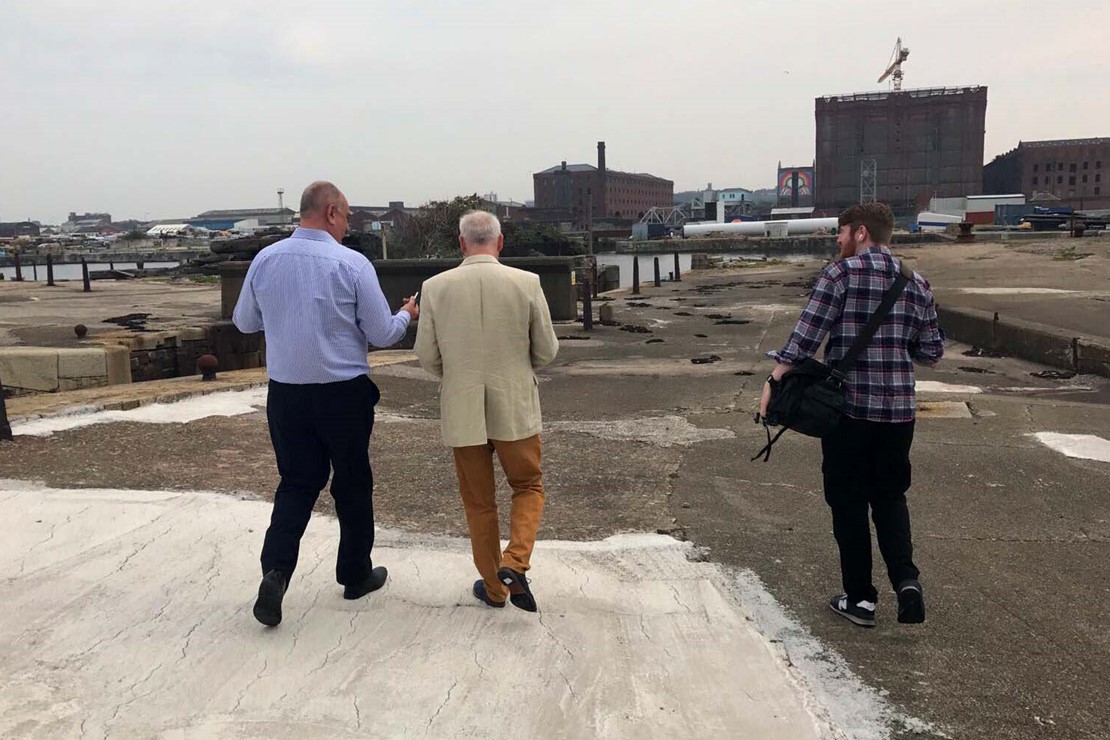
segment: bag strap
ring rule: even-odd
[[[764,426],[767,436],[768,442],[755,456],[751,458],[751,462],[763,457],[764,462],[768,462],[771,453],[771,449],[778,440],[789,428],[784,425],[772,439],[769,428],[765,423]],[[757,413],[756,422],[760,424],[760,417]]]
[[[885,321],[894,305],[901,295],[908,282],[912,279],[913,271],[902,259],[900,263],[900,271],[893,285],[885,293],[879,306],[873,314],[846,354],[834,367],[831,374],[839,381],[843,382],[855,363],[871,341],[881,324]]]

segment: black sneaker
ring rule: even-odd
[[[351,600],[355,600],[381,588],[386,582],[388,573],[386,568],[380,566],[372,569],[366,580],[362,584],[345,586],[343,595],[344,599]]]
[[[918,581],[910,579],[902,582],[897,588],[898,610],[897,622],[911,624],[923,623],[925,619],[925,611],[922,586]]]
[[[282,621],[282,615],[281,606],[283,597],[287,587],[285,576],[279,570],[272,570],[265,574],[260,585],[257,599],[253,609],[253,614],[260,623],[271,627],[276,626]]]
[[[526,576],[507,567],[503,567],[498,570],[498,580],[509,589],[510,595],[509,599],[514,606],[529,612],[536,612],[538,608],[529,586]]]
[[[857,625],[870,628],[875,626],[875,604],[867,601],[860,601],[854,604],[850,604],[846,594],[838,594],[830,600],[829,605],[832,610]]]
[[[506,605],[504,601],[498,602],[492,600],[489,596],[483,580],[480,579],[474,582],[472,592],[475,597],[487,605],[494,608],[502,608]]]

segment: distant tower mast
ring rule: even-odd
[[[893,91],[902,91],[902,82],[904,75],[901,64],[906,61],[911,50],[907,47],[903,47],[902,42],[899,36],[892,54],[891,61],[887,68],[876,82],[881,83],[889,77],[893,79]]]
[[[278,203],[279,213],[278,217],[279,217],[281,223],[284,223],[284,207],[283,202],[284,188],[277,188]]]

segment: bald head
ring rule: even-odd
[[[300,209],[302,220],[307,216],[312,217],[326,213],[328,205],[338,205],[345,201],[343,194],[333,183],[326,181],[315,181],[304,190],[301,198]]]
[[[350,212],[346,197],[333,183],[325,181],[315,181],[304,190],[301,198],[300,209],[301,227],[326,231],[337,241],[341,241],[347,231]]]
[[[472,254],[483,253],[496,255],[501,251],[502,239],[501,226],[497,217],[486,211],[476,210],[470,211],[463,215],[459,222],[460,244],[465,254]]]

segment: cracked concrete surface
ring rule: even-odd
[[[5,657],[0,673],[0,736],[29,738],[86,737],[480,737],[510,725],[516,737],[641,737],[646,720],[656,736],[798,738],[847,736],[837,714],[816,697],[822,693],[765,641],[731,590],[729,571],[693,556],[693,546],[657,535],[625,535],[594,543],[540,542],[532,563],[540,614],[486,608],[472,598],[469,548],[464,540],[380,532],[375,560],[392,568],[386,589],[360,601],[345,601],[331,578],[336,523],[328,517],[314,517],[302,545],[301,565],[284,600],[284,622],[276,629],[261,628],[249,615],[258,580],[257,547],[270,510],[265,503],[206,493],[47,488],[17,481],[0,481],[7,513],[0,527],[0,581],[6,607],[0,618],[0,647]],[[851,706],[853,737],[882,737],[885,706],[878,694],[858,685],[865,698]]]

